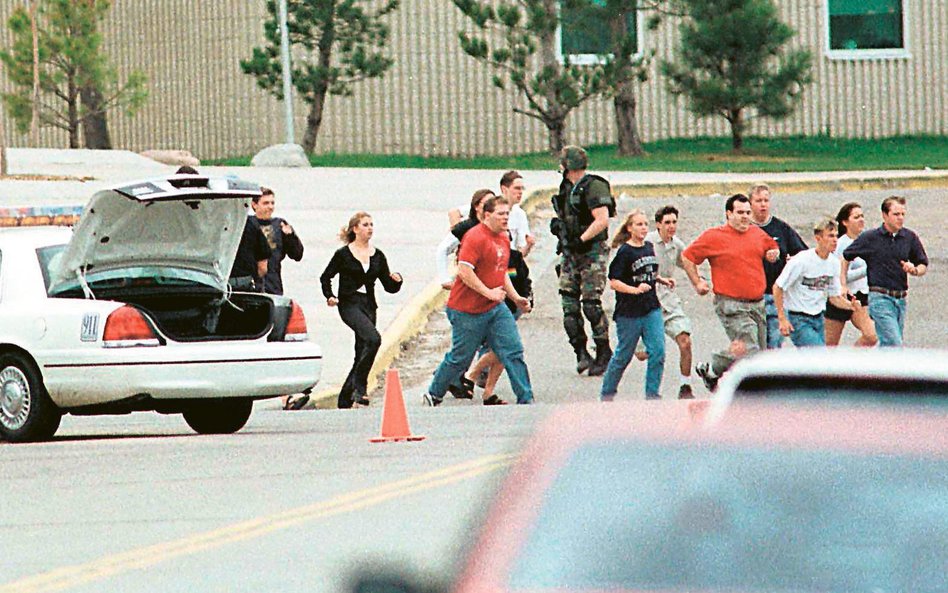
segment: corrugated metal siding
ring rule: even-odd
[[[128,149],[185,148],[204,158],[248,154],[282,139],[282,105],[239,70],[239,59],[249,56],[251,47],[262,42],[263,0],[160,0],[116,0],[104,29],[107,50],[122,72],[141,68],[149,77],[150,99],[136,117],[109,116],[114,145]],[[471,26],[449,0],[404,0],[390,19],[395,66],[383,78],[357,84],[353,98],[329,97],[317,148],[318,152],[444,155],[502,154],[546,149],[546,129],[536,120],[512,112],[512,106],[526,107],[514,92],[494,89],[488,68],[462,54],[456,32]],[[825,0],[789,0],[779,2],[782,17],[799,32],[793,46],[810,48],[814,56],[814,80],[796,114],[784,121],[752,120],[751,134],[829,134],[845,137],[879,137],[900,134],[948,134],[948,4],[940,0],[907,0],[909,58],[842,61],[825,56]],[[643,139],[730,134],[725,120],[718,118],[697,119],[686,110],[685,101],[669,95],[658,69],[659,60],[673,57],[679,23],[665,19],[657,30],[644,33],[642,44],[657,51],[649,81],[637,89],[639,125]],[[615,126],[611,101],[590,101],[569,116],[567,133],[569,141],[587,144],[615,142]],[[298,100],[295,105],[297,142],[301,140],[309,107]],[[65,134],[45,129],[40,136],[42,146],[65,146]],[[12,132],[12,122],[5,120],[10,146],[28,146],[28,138]],[[20,0],[0,0],[0,18],[4,22]],[[0,41],[9,47],[10,35],[4,25]],[[9,82],[3,77],[0,89],[9,90]]]

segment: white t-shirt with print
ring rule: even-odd
[[[826,298],[841,295],[840,273],[841,269],[839,257],[831,253],[825,260],[818,255],[814,247],[791,257],[783,271],[774,283],[784,291],[784,310],[813,315],[822,314],[825,309]]]

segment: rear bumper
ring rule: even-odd
[[[45,362],[42,369],[47,390],[55,403],[64,408],[93,405],[144,395],[157,399],[192,399],[242,397],[263,397],[297,393],[316,386],[323,366],[320,347],[312,342],[288,343],[258,343],[236,346],[223,346],[219,343],[116,349],[99,349],[67,362]]]

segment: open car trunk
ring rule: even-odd
[[[256,339],[265,334],[275,325],[285,330],[285,321],[289,314],[289,306],[279,306],[270,295],[251,293],[232,293],[225,300],[218,291],[208,288],[193,288],[172,290],[139,289],[124,287],[117,289],[98,288],[95,292],[96,298],[133,305],[143,312],[156,326],[160,333],[175,341],[182,342],[213,340],[245,340]],[[55,296],[70,298],[85,298],[80,290],[69,290]]]
[[[208,340],[226,340],[255,339],[265,334],[272,326],[274,303],[267,295],[247,293],[233,293],[226,300],[210,295],[195,294],[179,295],[160,294],[148,295],[143,294],[129,295],[119,298],[113,295],[108,298],[137,306],[156,324],[160,332],[172,339],[181,342]]]

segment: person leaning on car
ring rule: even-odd
[[[268,263],[272,251],[254,216],[247,216],[243,231],[229,279],[229,284],[233,290],[263,292],[263,278],[267,275]]]

